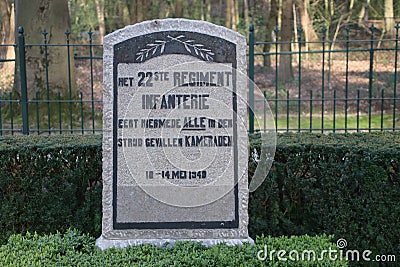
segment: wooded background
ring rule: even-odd
[[[15,27],[20,25],[26,27],[30,25],[35,25],[42,30],[46,26],[50,29],[62,28],[62,33],[68,27],[76,39],[80,38],[83,33],[91,29],[97,33],[99,43],[105,34],[128,25],[146,20],[158,18],[181,17],[192,19],[204,20],[231,28],[245,34],[248,30],[248,25],[252,23],[263,28],[264,39],[269,39],[276,25],[292,34],[294,24],[301,25],[304,31],[305,42],[318,38],[323,26],[328,29],[329,36],[335,35],[336,30],[349,25],[353,27],[369,27],[372,22],[388,36],[394,35],[395,18],[400,16],[400,1],[392,0],[250,0],[154,0],[37,0],[0,0],[0,43],[13,43]],[[14,19],[14,5],[16,18]]]
[[[365,112],[369,115],[367,129],[371,129],[372,113],[380,108],[380,129],[384,128],[384,112],[391,111],[390,129],[396,129],[399,83],[398,72],[400,0],[174,0],[16,0],[0,0],[0,111],[7,109],[12,134],[13,129],[12,103],[22,100],[21,87],[27,88],[27,97],[31,108],[36,108],[36,129],[46,127],[51,132],[52,121],[59,121],[59,128],[65,128],[61,122],[68,120],[70,129],[75,121],[72,102],[66,102],[69,107],[69,118],[53,117],[65,108],[55,103],[59,100],[87,101],[91,116],[81,116],[81,124],[90,119],[93,132],[95,131],[95,120],[99,118],[97,128],[101,129],[102,49],[103,36],[124,26],[151,19],[177,17],[207,21],[230,28],[248,36],[250,24],[254,25],[255,46],[255,64],[249,64],[249,68],[255,73],[254,81],[264,92],[267,98],[274,99],[276,119],[286,116],[286,122],[279,124],[289,126],[290,115],[296,116],[298,128],[308,128],[300,125],[301,117],[313,112],[321,113],[321,128],[324,129],[324,114],[329,100],[334,119],[339,105],[346,119],[343,127],[347,129],[347,114]],[[27,87],[20,82],[21,77],[20,68],[25,70]],[[25,39],[25,43],[16,45],[18,36]],[[26,53],[20,65],[19,55],[21,51]]]
[[[70,87],[77,92],[75,84],[74,71],[72,67],[70,77],[66,75],[69,65],[74,66],[74,57],[67,56],[65,47],[58,46],[46,47],[37,44],[87,44],[89,38],[88,31],[93,32],[90,36],[90,42],[102,44],[104,35],[127,25],[158,18],[180,17],[207,21],[233,29],[247,36],[250,24],[255,24],[255,40],[268,42],[257,48],[266,53],[277,48],[272,46],[271,42],[279,42],[279,52],[292,51],[293,46],[289,43],[302,41],[306,50],[319,49],[321,44],[316,41],[328,41],[340,38],[345,39],[345,32],[351,29],[351,39],[369,39],[375,33],[375,39],[394,38],[396,33],[396,22],[400,21],[400,1],[396,0],[225,0],[73,0],[0,0],[0,92],[12,87],[19,91],[18,54],[14,55],[15,46],[3,44],[16,44],[17,26],[23,26],[26,43],[37,45],[26,48],[27,77],[29,98],[47,86],[54,92],[66,92],[65,88]],[[279,60],[279,80],[285,82],[293,81],[292,56],[282,53]],[[271,64],[271,57],[265,56],[263,64],[266,70]],[[15,63],[6,61],[15,58]],[[46,77],[44,69],[50,72]],[[371,32],[371,25],[376,29]],[[48,57],[44,62],[43,57]]]

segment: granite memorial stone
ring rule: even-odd
[[[102,235],[95,244],[101,249],[148,243],[160,245],[178,240],[197,240],[209,245],[225,242],[230,245],[253,241],[248,237],[248,192],[247,163],[248,159],[247,114],[246,40],[243,36],[229,29],[206,22],[181,19],[164,19],[144,22],[115,31],[104,38],[103,141],[103,210]]]

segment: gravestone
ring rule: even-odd
[[[98,248],[120,247],[149,243],[160,245],[178,240],[196,240],[208,245],[224,242],[231,245],[254,241],[248,236],[248,192],[247,163],[248,159],[247,116],[246,40],[243,36],[229,29],[206,22],[181,19],[165,19],[144,22],[115,31],[104,38],[103,141],[103,205],[102,236],[95,242]]]

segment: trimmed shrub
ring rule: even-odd
[[[249,229],[252,236],[267,233],[274,236],[285,235],[319,234],[323,233],[334,234],[336,238],[347,239],[348,249],[370,250],[377,254],[389,254],[400,255],[400,228],[398,227],[400,215],[400,133],[337,134],[333,135],[305,134],[279,134],[275,158],[271,171],[261,187],[250,195],[250,222]],[[260,153],[260,135],[250,136],[251,152],[255,149]],[[250,158],[250,178],[255,168],[255,164]]]
[[[102,171],[101,136],[59,135],[61,136],[24,136],[0,137],[0,240],[3,244],[12,233],[22,233],[27,231],[43,233],[53,233],[57,231],[64,231],[71,227],[76,228],[93,235],[101,235],[101,177]]]
[[[279,134],[275,159],[271,171],[259,189],[251,194],[249,207],[250,221],[249,230],[252,237],[263,234],[272,236],[289,235],[301,235],[334,234],[336,238],[347,239],[348,249],[370,250],[377,254],[392,254],[400,256],[400,230],[398,223],[400,216],[400,133],[383,133],[342,134],[328,135],[299,133],[293,134]],[[0,241],[4,244],[9,236],[14,233],[36,232],[40,234],[62,232],[69,228],[76,228],[83,232],[98,237],[101,231],[101,136],[59,135],[61,136],[26,136],[0,137]],[[260,154],[260,135],[251,135],[250,140],[250,153],[256,149]],[[250,154],[249,165],[249,177],[254,172],[255,164]]]

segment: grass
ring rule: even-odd
[[[323,125],[322,122],[322,116],[319,114],[313,116],[310,124],[310,116],[300,116],[300,128],[298,122],[298,116],[280,117],[275,123],[279,130],[298,130],[298,128],[304,130],[321,131],[322,127],[325,131],[332,132],[334,128],[337,131],[343,131],[346,127],[349,131],[366,130],[370,128],[373,130],[389,130],[393,129],[393,116],[385,113],[382,120],[381,114],[377,115],[375,114],[371,116],[371,127],[369,127],[369,119],[368,115],[363,115],[358,117],[355,115],[347,116],[347,128],[345,117],[341,114],[336,116],[335,118],[331,115],[325,115],[323,119]],[[255,129],[264,129],[264,122],[260,121],[258,124],[256,120],[255,125]],[[400,122],[396,122],[395,128],[400,127]],[[259,118],[263,118],[261,115]]]
[[[98,111],[97,104],[96,102],[92,120],[92,113],[90,104],[82,102],[79,99],[71,101],[72,105],[66,100],[61,99],[62,102],[51,102],[48,106],[44,99],[37,104],[34,102],[29,103],[28,108],[28,119],[30,132],[38,134],[52,132],[56,133],[63,132],[69,133],[70,132],[81,133],[83,128],[85,132],[90,133],[93,131],[93,124],[94,126],[94,131],[102,130],[102,113]],[[21,105],[14,102],[11,107],[8,102],[2,102],[0,99],[0,135],[16,132],[21,132],[23,120],[22,118]],[[50,126],[49,123],[49,110],[50,112]]]

